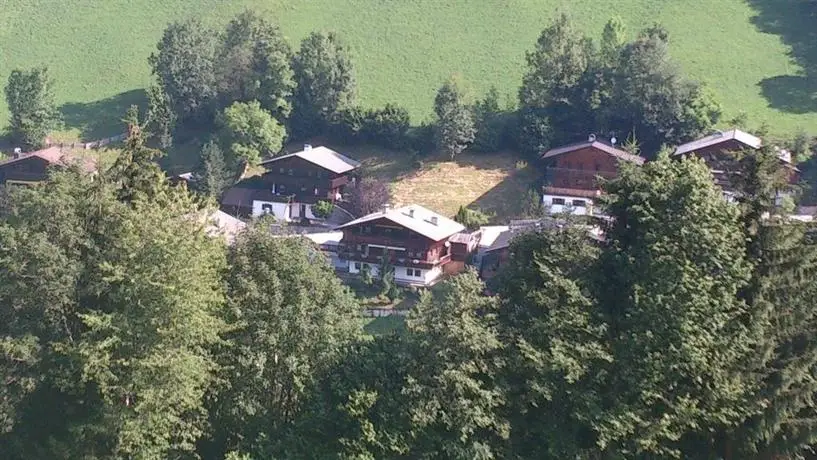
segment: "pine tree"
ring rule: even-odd
[[[786,188],[787,172],[769,147],[757,152],[747,152],[739,157],[741,174],[734,178],[744,220],[744,232],[747,239],[747,255],[754,265],[751,282],[742,294],[749,307],[749,324],[754,336],[754,359],[745,370],[746,378],[756,378],[758,387],[747,399],[754,402],[757,412],[728,437],[732,458],[790,456],[801,455],[807,447],[817,443],[817,424],[815,420],[817,385],[814,375],[817,364],[817,311],[814,307],[817,301],[817,244],[813,227],[787,218],[775,202],[778,192]]]
[[[214,141],[210,141],[202,147],[201,160],[196,175],[195,187],[200,192],[217,200],[219,199],[223,191],[233,185],[235,173],[228,168],[222,150]]]

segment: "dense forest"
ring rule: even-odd
[[[528,59],[517,105],[502,107],[495,92],[475,101],[459,77],[443,83],[435,99],[436,120],[431,125],[411,126],[406,112],[395,105],[367,111],[355,105],[352,67],[339,36],[312,33],[295,53],[284,43],[276,26],[247,11],[218,33],[194,21],[170,24],[150,61],[157,79],[146,111],[131,108],[125,118],[129,134],[114,165],[92,177],[75,168],[54,171],[41,186],[0,189],[0,458],[17,459],[427,459],[796,459],[809,455],[817,440],[817,282],[817,228],[792,218],[776,202],[785,177],[772,146],[738,154],[732,176],[736,202],[726,201],[703,160],[671,158],[664,145],[690,140],[721,122],[719,109],[704,87],[681,76],[667,56],[668,34],[659,26],[647,28],[633,42],[622,39],[620,20],[610,20],[599,44],[576,32],[564,15],[543,31]],[[419,155],[427,148],[455,157],[470,149],[491,152],[510,142],[527,156],[589,132],[612,132],[626,140],[626,149],[655,159],[640,167],[623,165],[620,176],[604,184],[604,239],[591,238],[581,224],[545,227],[512,240],[508,264],[487,286],[470,270],[424,292],[402,331],[370,338],[360,331],[361,307],[316,246],[302,238],[272,236],[265,221],[253,222],[230,246],[208,234],[205,218],[219,193],[239,171],[280,150],[284,140],[319,133],[356,142],[402,143]],[[21,112],[12,116],[12,132],[34,147],[53,118],[45,70],[16,72],[5,93]],[[187,135],[204,145],[197,194],[170,184],[157,163],[164,150]],[[811,140],[803,136],[791,141],[803,161]]]

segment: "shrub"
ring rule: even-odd
[[[394,104],[387,104],[384,108],[367,111],[363,123],[362,135],[365,141],[387,148],[400,149],[406,146],[407,140],[407,136],[410,126],[410,117],[407,110]]]
[[[362,141],[362,133],[366,124],[367,113],[360,106],[354,106],[343,110],[334,116],[332,121],[329,125],[327,134],[330,139],[341,144],[350,145],[358,143]]]
[[[319,218],[325,218],[329,217],[332,213],[334,208],[334,204],[328,201],[324,200],[320,200],[312,206],[312,214]]]
[[[421,125],[410,129],[407,135],[409,148],[421,156],[426,156],[432,154],[435,150],[434,133],[435,131],[433,123],[423,122]]]

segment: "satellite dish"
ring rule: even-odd
[[[612,137],[611,140],[611,144],[615,145],[617,141],[616,137]]]
[[[413,259],[412,262],[414,264],[419,264],[420,261],[416,259]]]

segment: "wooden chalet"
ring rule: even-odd
[[[32,185],[47,180],[49,169],[53,167],[65,167],[75,164],[88,173],[96,172],[96,165],[94,161],[86,158],[80,159],[64,152],[58,147],[51,147],[46,149],[27,153],[15,153],[12,158],[0,162],[0,185]]]
[[[302,151],[269,159],[260,164],[267,170],[262,175],[242,180],[226,191],[222,197],[221,208],[229,214],[244,217],[258,216],[270,213],[277,219],[285,222],[317,219],[312,212],[311,206],[322,200],[334,202],[341,200],[346,186],[355,180],[354,172],[359,167],[360,163],[326,147],[314,147],[306,144]]]
[[[732,129],[725,131],[719,131],[691,142],[678,146],[672,156],[679,158],[689,155],[694,155],[702,158],[713,173],[715,183],[723,189],[727,198],[732,198],[733,190],[730,177],[737,171],[737,162],[735,156],[736,152],[757,150],[762,147],[763,143],[761,138],[737,129]],[[799,171],[792,161],[790,153],[785,150],[776,149],[782,167],[788,171],[789,184],[796,184],[799,180]],[[781,192],[782,196],[788,192]]]
[[[545,185],[543,189],[543,203],[553,215],[567,212],[580,215],[591,215],[595,213],[594,200],[601,194],[600,179],[611,179],[617,176],[620,163],[624,161],[642,165],[644,158],[629,153],[600,140],[591,134],[587,141],[551,149],[540,157],[547,162],[545,176]]]
[[[344,233],[338,247],[338,256],[347,262],[348,273],[357,274],[364,270],[369,270],[375,277],[384,260],[393,265],[395,270],[395,279],[398,284],[416,286],[429,286],[434,284],[445,274],[454,273],[465,264],[453,264],[452,237],[456,240],[454,244],[469,246],[466,238],[454,237],[465,230],[461,224],[418,205],[410,205],[395,209],[388,208],[352,221],[337,228]]]

